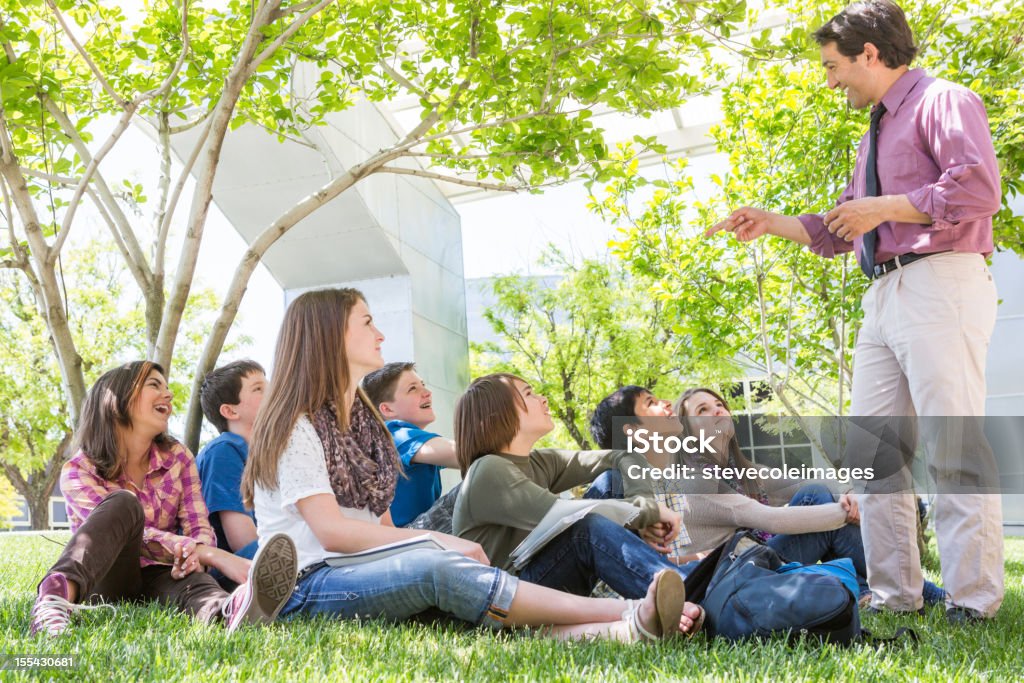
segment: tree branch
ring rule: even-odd
[[[155,277],[159,281],[164,269],[164,242],[160,239],[161,231],[167,211],[170,188],[171,166],[172,168],[169,116],[168,112],[162,111],[158,113],[158,140],[160,159],[158,185],[158,198],[156,211],[153,218],[157,240],[154,257],[153,269]]]
[[[279,18],[289,16],[303,11],[314,4],[318,0],[305,0],[282,10],[280,9],[275,12],[273,19],[275,21]]]
[[[197,449],[202,417],[202,413],[199,404],[200,390],[203,378],[213,368],[226,340],[229,329],[234,320],[252,274],[267,250],[296,224],[339,195],[360,180],[376,172],[387,163],[401,156],[396,151],[382,152],[353,167],[303,199],[279,217],[252,241],[236,268],[217,319],[213,325],[196,368],[186,418],[185,441],[189,448]]]
[[[169,373],[172,364],[174,347],[194,275],[213,192],[213,184],[227,130],[242,90],[248,80],[251,61],[263,39],[263,31],[280,4],[280,0],[268,0],[257,7],[243,43],[229,72],[202,141],[196,145],[195,153],[203,152],[205,157],[195,184],[186,233],[181,246],[177,269],[162,315],[160,328],[152,355]]]
[[[294,136],[276,129],[272,128],[264,123],[250,116],[246,117],[246,121],[251,124],[262,129],[269,134],[274,136],[278,136],[297,145],[311,149],[323,156],[323,150],[316,144],[306,139]]]
[[[388,166],[382,166],[377,172],[408,175],[481,189],[503,192],[520,192],[527,188],[517,186],[483,182],[464,179],[454,176],[449,176],[420,169],[411,169]]]
[[[126,130],[137,109],[137,104],[133,102],[126,105],[117,125],[103,145],[89,163],[74,193],[64,217],[62,226],[54,242],[47,255],[47,260],[49,264],[55,263],[69,234],[79,205],[83,194],[92,177],[96,173],[100,163],[111,150]]]
[[[26,167],[22,167],[22,172],[27,176],[33,177],[53,183],[71,187],[75,187],[80,184],[82,178],[78,178],[43,172],[36,169]]]
[[[168,201],[167,208],[162,219],[156,243],[157,250],[162,256],[168,238],[172,220],[185,185],[210,133],[211,124],[207,116],[207,125],[200,135],[183,167]]]
[[[45,320],[61,373],[64,388],[69,401],[72,421],[76,421],[86,392],[81,357],[78,353],[66,314],[60,286],[53,268],[46,268],[48,246],[44,237],[32,197],[14,151],[4,108],[0,102],[0,170],[20,216],[32,258],[38,268],[33,285],[41,315]],[[32,268],[25,268],[26,275],[31,272]]]
[[[207,121],[213,112],[213,109],[209,109],[201,115],[191,120],[188,120],[184,123],[176,126],[172,124],[169,128],[169,131],[172,136],[181,133],[186,132],[198,126]]]
[[[101,217],[107,225],[114,241],[130,270],[136,267],[128,248],[118,230],[112,218],[103,203],[93,190],[90,189],[86,192],[96,207]],[[149,277],[144,273],[138,273],[133,271],[133,274],[137,279]]]
[[[421,87],[416,85],[386,62],[382,55],[380,55],[378,61],[381,68],[397,83],[412,93],[417,95],[426,100],[428,97]]]
[[[12,249],[18,257],[18,261],[23,261],[24,257],[19,246],[15,229],[15,225],[10,196],[6,183],[1,177],[0,179],[0,194],[2,194],[4,205],[4,212],[7,226],[9,241]]]
[[[181,52],[171,71],[165,79],[158,87],[136,97],[132,102],[137,106],[150,99],[161,96],[166,98],[174,81],[178,75],[190,50],[190,37],[188,31],[188,10],[189,0],[182,0],[182,14],[181,18],[182,24],[182,45]]]
[[[402,156],[422,158],[437,159],[453,161],[466,160],[494,159],[499,158],[525,157],[527,154],[516,152],[505,152],[493,154],[476,153],[470,154],[457,154],[435,153],[410,151]],[[552,156],[554,153],[547,153],[543,156]]]
[[[579,109],[565,112],[555,113],[537,110],[513,117],[509,117],[489,122],[466,127],[459,129],[450,129],[444,132],[424,137],[414,137],[414,133],[421,131],[420,135],[434,125],[439,116],[434,115],[434,120],[429,122],[426,118],[393,149],[400,152],[404,152],[418,145],[437,140],[497,127],[533,118],[538,118],[546,116],[567,115],[579,112],[589,108],[583,107]]]
[[[140,290],[146,291],[151,285],[151,273],[145,256],[139,244],[132,227],[102,175],[97,169],[92,176],[100,197],[112,217],[131,256],[130,269],[136,276]],[[68,137],[83,164],[90,165],[93,157],[74,124],[53,100],[44,94],[39,97],[44,106]],[[146,276],[141,280],[137,279],[140,274]]]
[[[320,0],[316,4],[292,21],[285,30],[272,41],[269,46],[251,61],[244,77],[248,79],[258,68],[261,64],[269,58],[311,18],[336,0]],[[267,24],[271,23],[276,19],[277,9],[272,11],[270,19]],[[279,0],[276,4],[280,4]]]
[[[53,0],[46,0],[47,5],[55,16],[66,34],[78,53],[86,63],[105,92],[121,107],[125,107],[130,103],[117,94],[91,57],[74,35],[69,25]]]
[[[29,490],[28,485],[21,473],[19,469],[5,461],[2,464],[5,475],[20,494],[24,495]]]

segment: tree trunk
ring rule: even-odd
[[[38,282],[42,297],[40,313],[44,319],[54,347],[66,395],[72,424],[76,423],[86,390],[81,358],[76,347],[61,294],[61,286],[52,263],[49,259],[49,248],[44,237],[25,178],[12,151],[13,147],[5,122],[0,133],[2,150],[0,154],[0,169],[23,224],[35,269],[34,275]]]
[[[281,0],[271,1],[260,4],[234,64],[225,80],[225,85],[212,116],[209,136],[196,143],[202,147],[203,162],[197,174],[190,212],[175,275],[166,299],[152,356],[170,375],[177,336],[193,281],[207,218],[213,194],[213,185],[217,172],[222,148],[238,99],[249,78],[248,69],[264,38],[263,31],[273,20]]]
[[[34,530],[48,530],[50,527],[50,511],[49,502],[50,494],[39,490],[31,495],[22,494],[25,498],[27,502],[31,521],[31,528]]]
[[[213,369],[222,349],[247,287],[249,279],[265,253],[274,243],[297,223],[336,197],[363,178],[370,175],[386,163],[399,156],[398,152],[391,150],[378,154],[348,170],[290,208],[254,239],[237,266],[227,292],[219,315],[208,337],[196,369],[186,417],[185,432],[185,444],[193,453],[197,451],[202,421],[202,414],[199,398],[201,385],[205,375]]]
[[[29,508],[32,530],[45,530],[50,528],[49,500],[58,483],[62,467],[66,459],[66,450],[73,434],[67,433],[46,463],[40,468],[29,473],[25,478],[19,469],[7,463],[3,463],[4,473],[20,495],[25,498]]]

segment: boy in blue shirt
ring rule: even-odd
[[[262,401],[266,383],[265,371],[257,362],[249,360],[241,360],[230,363],[207,374],[201,387],[200,400],[204,415],[221,433],[201,450],[196,460],[201,482],[202,493],[209,510],[211,524],[216,534],[218,547],[251,559],[257,550],[257,532],[254,514],[243,505],[240,489],[242,474],[248,455],[248,444],[256,414]]]
[[[441,496],[440,471],[442,467],[457,467],[454,442],[424,429],[437,419],[432,407],[432,394],[415,370],[415,363],[408,362],[390,363],[366,376],[362,382],[367,395],[383,416],[392,435],[407,478],[399,478],[390,511],[393,524],[397,527],[406,526],[422,513],[427,511]]]

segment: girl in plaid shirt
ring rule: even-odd
[[[271,621],[292,591],[297,571],[294,544],[284,534],[268,539],[252,562],[218,549],[201,493],[197,469],[190,451],[166,433],[173,397],[167,385],[162,367],[149,361],[135,361],[104,373],[91,389],[85,400],[76,437],[77,452],[63,468],[60,483],[74,534],[59,559],[39,584],[37,600],[33,609],[31,631],[57,635],[67,628],[72,611],[95,608],[82,604],[92,600],[152,600],[173,605],[206,623],[223,619],[232,633],[241,623]],[[204,569],[213,566],[242,585],[229,596]]]

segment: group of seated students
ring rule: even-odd
[[[153,600],[175,606],[204,622],[225,621],[230,634],[240,625],[308,615],[399,620],[438,612],[490,628],[537,627],[537,633],[560,639],[605,638],[626,642],[694,635],[705,619],[702,607],[685,601],[684,578],[693,562],[740,527],[753,527],[784,556],[805,563],[849,556],[857,567],[862,593],[868,592],[855,498],[793,483],[734,481],[730,497],[711,492],[682,495],[660,488],[655,480],[625,476],[631,467],[665,465],[610,446],[622,424],[676,415],[684,432],[691,416],[729,416],[726,402],[707,388],[685,392],[674,408],[640,387],[624,387],[600,402],[591,428],[600,452],[534,448],[554,427],[546,399],[515,375],[495,374],[475,379],[456,405],[453,441],[426,430],[435,420],[431,394],[411,363],[383,364],[383,338],[360,291],[346,288],[307,291],[288,305],[277,341],[272,383],[257,363],[241,360],[209,373],[200,392],[204,415],[221,433],[195,458],[167,432],[173,402],[162,367],[146,360],[129,363],[103,374],[87,394],[75,436],[75,454],[63,468],[60,483],[74,534],[40,584],[31,617],[32,633],[61,634],[76,610],[109,607],[108,600]],[[549,511],[563,492],[586,485],[588,498],[598,498],[622,512],[625,526],[596,513],[584,516],[522,564],[512,564],[512,552]],[[426,529],[435,544],[361,562],[339,563],[336,558],[423,536]],[[747,463],[724,419],[715,450],[735,465]],[[442,467],[459,467],[464,480],[453,492],[441,497]],[[943,590],[926,583],[926,601],[942,601]],[[617,596],[591,597],[596,585],[603,581]]]

